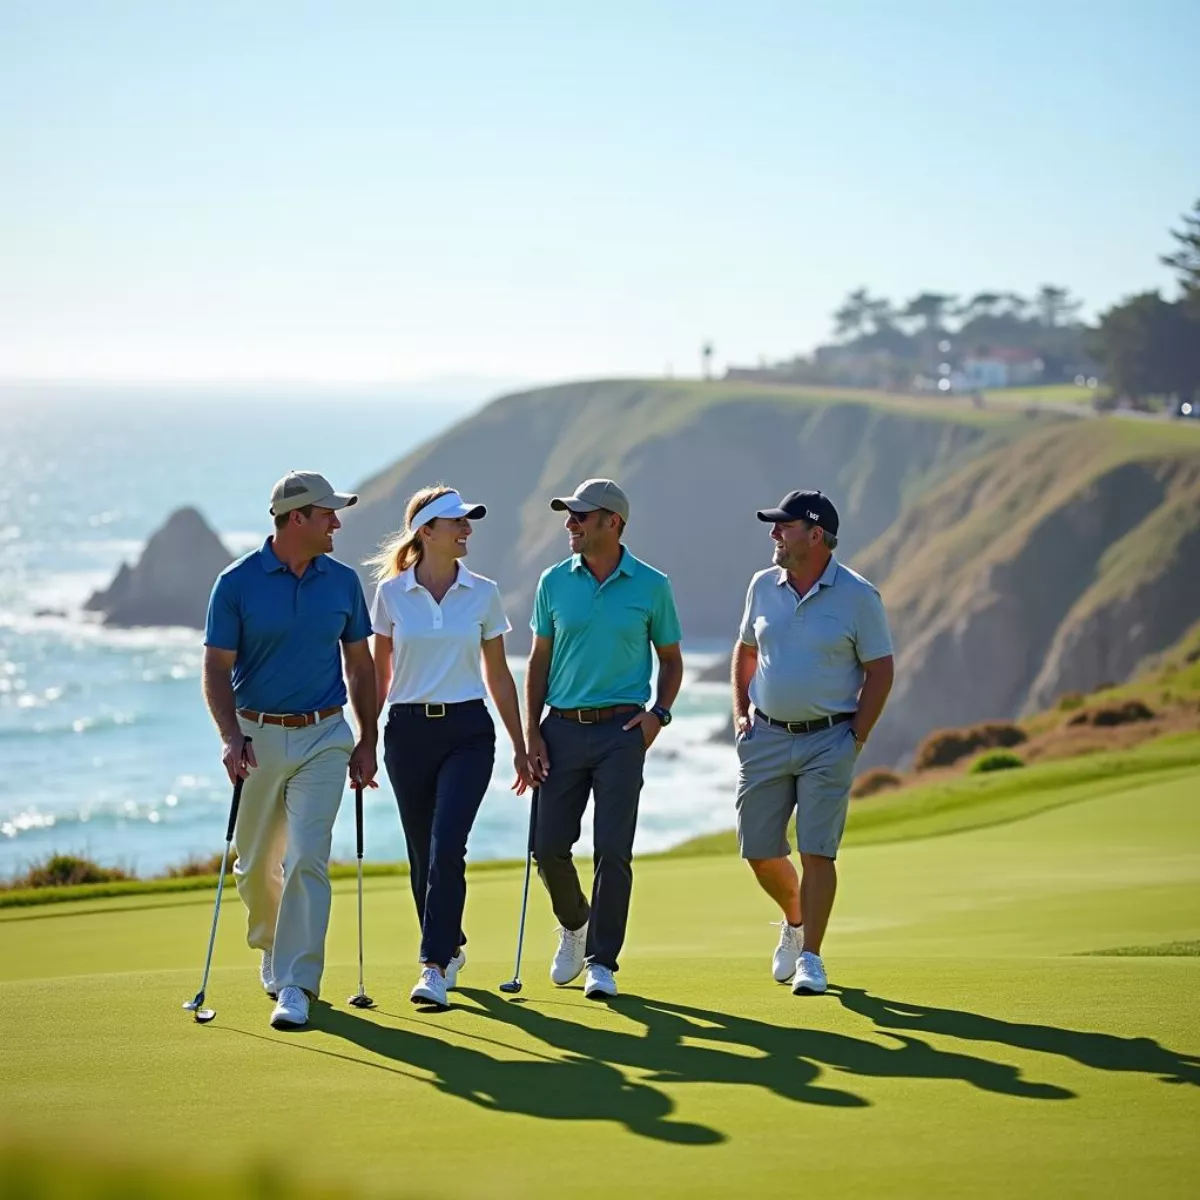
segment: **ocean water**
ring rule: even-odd
[[[230,792],[219,759],[219,744],[200,695],[201,633],[185,629],[106,630],[80,608],[91,591],[108,583],[121,561],[134,561],[145,541],[176,506],[197,506],[235,554],[253,547],[268,533],[267,498],[272,482],[289,467],[315,467],[340,487],[352,486],[468,412],[484,397],[429,398],[384,392],[314,393],[3,387],[0,395],[0,879],[15,875],[52,851],[75,852],[146,875],[221,848]],[[726,687],[694,683],[695,673],[725,649],[684,643],[688,674],[673,723],[648,759],[637,846],[653,850],[732,824],[735,765],[728,748],[708,744],[728,712]],[[525,852],[527,803],[510,793],[511,765],[501,729],[496,770],[468,849],[472,858],[517,857]],[[397,861],[405,855],[393,796],[382,771],[379,789],[366,793],[366,858]],[[354,855],[353,798],[348,791],[335,828],[334,855],[347,860]]]

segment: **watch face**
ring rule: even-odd
[[[659,718],[660,722],[663,726],[669,725],[672,719],[672,715],[669,710],[656,706],[651,711]]]

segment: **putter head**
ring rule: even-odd
[[[499,991],[505,994],[517,994],[521,992],[523,984],[518,977],[510,981],[499,984]]]
[[[205,996],[203,989],[192,1000],[183,1003],[182,1008],[193,1013],[196,1022],[203,1024],[211,1022],[215,1017],[215,1010],[211,1008],[204,1008],[203,1004]]]
[[[374,1007],[374,1001],[363,992],[361,991],[348,999],[348,1004],[354,1007],[362,1009],[366,1009]]]

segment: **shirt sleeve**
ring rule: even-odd
[[[236,584],[231,576],[222,574],[218,577],[213,586],[207,611],[204,644],[209,647],[236,652],[240,648],[241,618]]]
[[[372,631],[372,620],[367,608],[361,583],[355,574],[352,584],[351,611],[341,638],[342,643],[356,643],[367,639]]]
[[[739,638],[742,643],[753,647],[757,647],[756,635],[754,629],[754,611],[753,607],[754,593],[754,584],[753,579],[747,590],[743,614],[739,631]]]
[[[859,605],[855,633],[855,647],[859,662],[867,662],[891,655],[893,651],[891,636],[883,602],[878,592],[871,588],[864,596]]]
[[[371,626],[374,633],[388,637],[393,637],[394,625],[391,613],[387,606],[383,591],[384,584],[380,583],[376,588],[371,608]]]
[[[658,648],[676,644],[681,640],[682,632],[669,580],[664,577],[657,592],[651,613],[649,630],[651,643]]]
[[[553,617],[549,600],[547,582],[547,574],[543,574],[538,583],[533,611],[530,622],[530,627],[536,636],[551,639],[554,635]]]
[[[487,611],[484,618],[482,634],[482,640],[487,641],[509,632],[512,627],[506,615],[498,587],[493,584],[490,588],[490,593]]]

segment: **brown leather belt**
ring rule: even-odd
[[[642,706],[628,704],[594,709],[566,709],[550,708],[551,715],[582,724],[595,724],[609,720],[617,716],[642,711]]]
[[[290,728],[303,728],[317,723],[342,712],[341,705],[314,712],[295,714],[265,714],[246,709],[237,710],[239,717],[256,724],[275,725]]]

